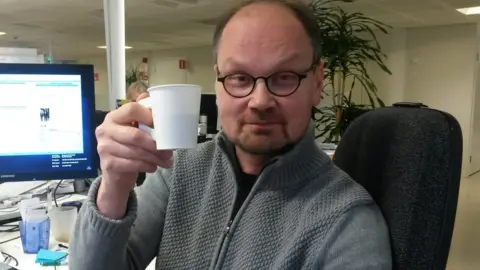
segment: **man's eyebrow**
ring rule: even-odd
[[[281,58],[279,60],[277,64],[279,66],[284,64],[289,63],[297,59],[302,57],[301,53],[299,52],[294,52],[285,55]]]
[[[237,60],[233,57],[230,57],[226,58],[222,66],[223,69],[224,67],[225,66],[234,68],[247,68],[252,65],[251,64],[251,63],[244,61],[239,61]],[[276,66],[281,66],[285,64],[287,64],[297,59],[297,58],[301,58],[302,56],[300,52],[294,52],[292,53],[286,54],[281,57],[275,65]],[[218,68],[218,63],[217,66]]]

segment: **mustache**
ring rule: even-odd
[[[266,123],[285,124],[286,122],[285,118],[280,114],[275,112],[269,111],[253,111],[249,113],[244,117],[243,122],[247,124],[264,123]]]

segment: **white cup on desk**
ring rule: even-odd
[[[77,216],[77,208],[73,206],[65,206],[63,207],[54,207],[50,210],[48,214],[50,219],[50,226],[51,234],[56,241],[64,243],[69,243],[70,236],[74,228]]]
[[[197,146],[198,127],[199,119],[201,96],[201,87],[196,85],[182,84],[173,84],[171,85],[161,85],[152,87],[148,89],[150,97],[139,101],[138,103],[152,110],[153,123],[154,127],[153,129],[142,124],[139,124],[139,128],[148,133],[156,140],[157,150],[191,149]]]

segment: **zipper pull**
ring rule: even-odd
[[[228,234],[230,230],[230,228],[233,222],[233,220],[230,220],[229,223],[228,223],[226,228],[225,229],[224,234],[227,235],[228,235]]]

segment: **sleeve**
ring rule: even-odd
[[[170,178],[170,170],[160,169],[153,174],[147,174],[144,184],[131,192],[125,217],[120,220],[113,220],[100,215],[96,205],[96,198],[101,179],[97,179],[91,186],[88,197],[81,209],[78,216],[72,238],[70,242],[69,269],[74,270],[81,270],[85,269],[96,270],[144,270],[157,254],[162,235],[165,216],[169,194],[168,182]]]
[[[342,270],[346,269],[367,270],[392,270],[392,261],[389,232],[384,218],[377,206],[374,204],[358,206],[345,213],[327,240],[326,244],[327,250],[326,255],[320,265],[321,269],[330,270]]]

